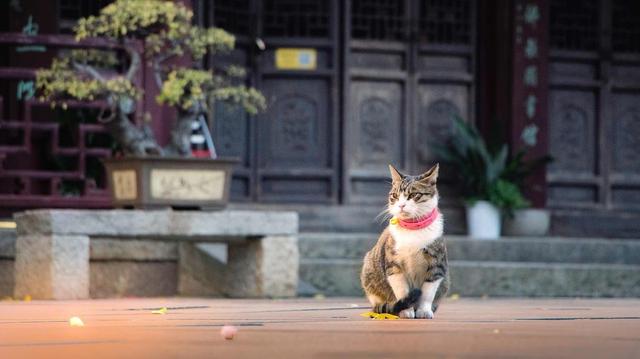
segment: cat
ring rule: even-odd
[[[443,233],[443,218],[438,208],[439,197],[436,185],[440,166],[436,164],[426,172],[418,176],[402,175],[395,167],[389,165],[392,181],[388,199],[387,212],[393,216],[387,228],[383,231],[374,247],[365,255],[361,276],[361,283],[374,312],[398,315],[402,318],[418,318],[433,319],[441,299],[446,295],[450,284],[448,272],[447,253]]]

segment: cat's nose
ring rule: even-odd
[[[407,204],[402,203],[404,204],[399,204],[399,208],[402,210],[406,205]]]

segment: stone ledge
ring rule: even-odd
[[[0,259],[11,259],[15,257],[15,246],[16,234],[15,230],[0,230]]]
[[[126,240],[102,238],[91,238],[90,245],[90,259],[98,261],[119,260],[142,261],[174,261],[178,259],[178,254],[177,243],[157,240],[145,240],[141,239],[131,240]]]
[[[134,238],[143,237],[147,239],[165,238],[204,241],[214,240],[209,236],[242,236],[289,235],[298,233],[298,215],[294,212],[275,212],[231,210],[212,212],[159,210],[155,211],[147,210],[33,210],[14,215],[18,228],[18,234],[44,234],[83,235],[94,237],[123,237]]]

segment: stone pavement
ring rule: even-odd
[[[0,302],[0,358],[104,358],[156,358],[173,357],[196,358],[429,358],[640,358],[640,299],[447,299],[434,320],[398,320],[376,321],[358,316],[367,309],[361,298],[266,300],[244,300],[171,298],[137,299],[115,299],[117,300]],[[219,333],[224,323],[237,325],[239,331],[234,340],[224,340]],[[70,327],[67,319],[73,316],[79,316],[85,323],[84,327]],[[166,315],[154,314],[150,311],[162,307],[168,307]]]

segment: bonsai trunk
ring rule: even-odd
[[[192,129],[192,125],[197,118],[198,113],[190,111],[186,111],[178,110],[178,114],[175,126],[171,133],[170,143],[164,148],[164,153],[169,156],[186,157],[191,157],[191,148],[190,137]]]
[[[182,157],[191,157],[191,148],[190,137],[192,129],[192,123],[197,120],[198,113],[190,111],[179,111],[176,123],[171,133],[170,141],[163,149],[157,142],[150,127],[146,123],[142,127],[138,127],[131,122],[127,114],[121,110],[115,110],[116,114],[110,118],[102,121],[115,140],[119,144],[126,155],[139,156],[149,156],[147,155]]]
[[[146,124],[141,128],[134,125],[123,111],[117,111],[117,113],[108,120],[103,122],[105,126],[117,142],[122,148],[125,154],[137,156],[156,155],[163,155],[163,150],[158,144],[154,137],[151,129]]]

